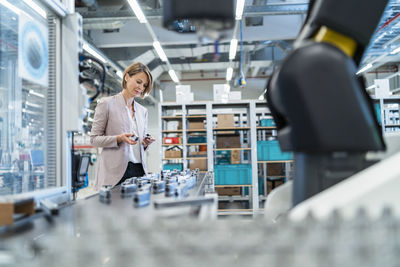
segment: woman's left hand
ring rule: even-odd
[[[156,139],[154,137],[150,136],[151,137],[143,138],[142,144],[147,147],[148,146],[152,143],[156,141]]]

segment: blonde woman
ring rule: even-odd
[[[145,152],[149,145],[155,141],[155,138],[146,136],[147,132],[147,109],[135,101],[135,97],[139,96],[143,98],[147,94],[149,94],[153,86],[153,78],[147,66],[141,63],[134,63],[125,69],[122,84],[122,92],[116,95],[103,98],[99,100],[96,108],[91,131],[91,145],[103,148],[100,154],[97,169],[97,175],[95,183],[95,187],[98,191],[102,186],[107,185],[115,186],[121,183],[128,178],[133,177],[139,177],[145,175],[146,171],[146,154]]]

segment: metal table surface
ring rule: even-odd
[[[158,201],[167,199],[173,201],[180,198],[170,197],[165,197],[165,193],[151,194],[149,205],[141,207],[135,207],[133,201],[133,195],[126,197],[122,197],[120,193],[120,185],[111,190],[111,201],[107,203],[100,202],[98,193],[88,198],[73,202],[59,209],[58,215],[50,216],[44,216],[43,212],[39,212],[29,218],[23,219],[15,223],[14,227],[4,227],[0,228],[0,240],[28,241],[38,239],[51,232],[52,228],[65,229],[65,231],[74,232],[80,228],[98,223],[100,218],[104,219],[104,215],[113,220],[121,219],[125,217],[136,218],[140,218],[140,222],[147,221],[153,221],[161,217],[191,217],[196,211],[195,207],[186,206],[163,208],[155,208],[154,203]],[[203,186],[205,176],[200,174],[195,187],[188,190],[188,194],[185,198],[198,196],[200,187]]]

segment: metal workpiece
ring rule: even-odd
[[[180,184],[176,187],[175,187],[173,195],[174,196],[178,198],[184,197],[186,196],[189,189],[189,187],[187,183],[182,183]]]
[[[154,194],[156,194],[160,193],[165,192],[166,184],[166,182],[164,181],[155,181],[152,185],[152,189]]]
[[[141,189],[134,193],[133,200],[135,206],[138,207],[146,206],[150,204],[151,190],[151,186],[149,185],[145,185],[147,186],[143,186]]]
[[[137,186],[136,183],[124,183],[126,182],[122,183],[120,188],[121,196],[127,196],[132,194],[137,190]]]
[[[100,188],[99,193],[99,200],[102,202],[107,203],[111,202],[111,192],[112,186],[104,186]]]
[[[82,207],[82,211],[76,214],[73,224],[51,229],[42,237],[29,244],[25,241],[7,240],[2,245],[2,261],[8,255],[12,263],[5,266],[44,267],[54,266],[55,261],[59,267],[76,266],[94,267],[101,266],[140,266],[153,267],[157,266],[230,267],[248,266],[261,267],[268,265],[280,267],[318,266],[342,267],[347,266],[379,267],[384,266],[398,266],[400,239],[400,218],[386,210],[377,218],[370,218],[367,213],[361,212],[353,218],[345,219],[338,213],[333,213],[325,220],[317,220],[311,215],[300,221],[295,222],[282,218],[276,224],[268,224],[263,220],[250,220],[244,221],[236,218],[227,218],[223,220],[208,220],[202,221],[185,217],[154,218],[150,220],[132,214],[124,214],[119,210],[100,212]],[[172,208],[162,208],[160,212],[167,211]],[[25,244],[23,252],[21,252],[21,244]]]
[[[136,181],[137,187],[140,189],[144,187],[144,186],[149,184],[150,182],[151,181],[146,179],[140,178],[139,177]]]
[[[175,192],[175,188],[179,186],[180,185],[176,182],[171,183],[173,182],[169,183],[166,184],[165,192],[165,196],[168,197],[173,196]]]

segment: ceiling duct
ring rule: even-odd
[[[254,26],[263,26],[263,17],[261,16],[258,16],[254,17],[245,17],[245,24],[247,27]],[[262,6],[267,5],[267,0],[254,0],[253,3],[254,6]]]

